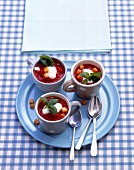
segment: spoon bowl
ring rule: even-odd
[[[75,132],[75,128],[79,126],[80,126],[82,117],[81,114],[80,110],[77,111],[77,112],[70,116],[69,121],[70,126],[73,127],[73,134],[71,147],[70,152],[70,160],[74,160],[74,144]]]
[[[77,112],[70,116],[69,121],[70,126],[75,127],[76,127],[80,126],[81,122],[81,115],[80,111],[77,111]]]
[[[92,118],[96,118],[100,115],[102,108],[102,104],[97,96],[93,96],[95,97],[92,97],[88,108],[88,115]]]

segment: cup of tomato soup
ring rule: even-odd
[[[50,58],[49,56],[44,56],[48,59],[46,60],[43,58],[36,59],[30,58],[27,59],[27,62],[29,66],[30,66],[32,70],[31,71],[33,79],[33,80],[36,85],[41,91],[46,92],[58,91],[59,89],[63,84],[65,80],[67,71],[66,66],[63,61],[62,61],[59,59],[54,57]]]
[[[69,102],[67,98],[63,95],[59,93],[54,92],[50,92],[43,95],[36,101],[35,108],[36,112],[40,125],[41,130],[48,134],[59,134],[63,132],[66,128],[68,123],[68,118],[71,112],[71,107],[74,106],[78,106],[78,110],[81,106],[80,102],[76,101]]]
[[[73,66],[71,70],[71,79],[65,82],[63,86],[64,91],[69,92],[74,92],[80,97],[85,99],[89,99],[93,96],[97,95],[104,79],[105,75],[105,70],[102,64],[99,62],[95,60],[91,59],[86,59],[84,60],[80,60],[76,62]]]

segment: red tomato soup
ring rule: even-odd
[[[90,72],[90,70],[94,73],[101,72],[100,68],[96,67],[95,65],[89,64],[84,64],[79,66],[75,69],[74,74],[74,76],[77,81],[82,84],[83,84],[83,82],[84,78],[80,75],[82,73],[87,71],[84,71],[84,69],[89,69]],[[91,81],[87,83],[87,85],[97,83],[95,82]],[[102,76],[101,75],[98,79],[98,82],[99,80]]]
[[[57,61],[59,60],[53,59],[55,65],[53,66],[56,67],[57,73],[56,72],[56,77],[54,78],[50,78],[47,76],[47,72],[48,70],[44,68],[48,68],[46,66],[41,63],[41,61],[38,61],[34,67],[33,72],[33,73],[37,80],[38,80],[44,83],[53,83],[58,81],[63,77],[65,73],[65,69],[63,65],[59,62]]]
[[[65,100],[62,99],[58,97],[52,96],[50,97],[45,98],[48,100],[46,101],[48,101],[53,98],[54,99],[58,99],[58,104],[59,102],[62,106],[62,109],[58,112],[55,114],[50,113],[44,114],[43,115],[43,111],[42,111],[45,105],[44,101],[42,99],[40,102],[38,106],[38,112],[41,117],[47,120],[51,121],[55,121],[63,119],[67,114],[68,112],[68,106]]]

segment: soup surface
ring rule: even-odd
[[[58,99],[58,104],[61,104],[61,108],[60,111],[55,114],[51,113],[52,112],[46,113],[44,115],[43,110],[45,107],[46,109],[46,106],[43,100],[41,100],[38,106],[38,112],[42,118],[43,118],[50,121],[56,121],[62,119],[67,115],[68,111],[68,106],[65,100],[64,100],[60,98],[55,96],[50,96],[52,97],[48,97],[46,98],[48,102],[49,101],[52,99]]]
[[[88,84],[86,85],[97,83],[95,82],[99,81],[102,75],[100,68],[96,67],[95,65],[89,64],[85,64],[78,66],[74,72],[74,76],[77,81],[82,84]]]
[[[65,73],[65,69],[63,65],[59,62],[57,61],[59,60],[53,59],[54,63],[54,65],[53,69],[54,67],[57,68],[52,70],[51,68],[51,73],[52,77],[50,78],[48,75],[48,68],[49,68],[51,67],[47,67],[40,62],[42,61],[38,61],[35,66],[33,70],[33,73],[36,78],[37,79],[42,82],[45,83],[53,83],[58,81],[63,77]],[[54,73],[56,77],[53,77]]]

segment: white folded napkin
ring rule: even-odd
[[[111,48],[110,37],[109,22],[108,13],[107,0],[26,0],[25,15],[24,27],[22,48],[22,52],[38,52],[53,53],[88,52],[92,52],[90,53],[97,52],[104,53],[109,52]]]

